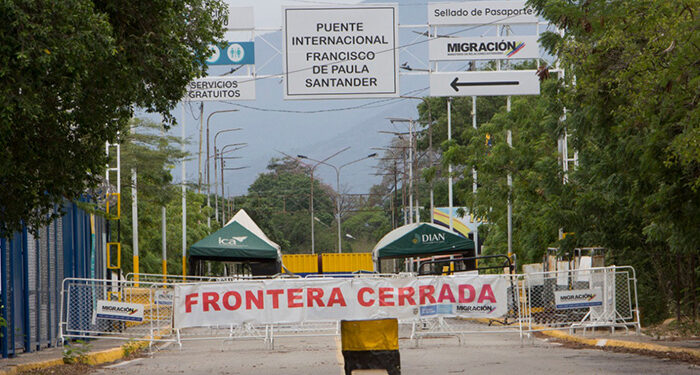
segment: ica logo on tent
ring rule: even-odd
[[[220,245],[231,245],[235,246],[241,243],[247,239],[247,236],[243,236],[237,237],[233,236],[235,237],[228,238],[224,238],[218,237],[218,241]]]

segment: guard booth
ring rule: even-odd
[[[196,276],[203,274],[203,261],[235,262],[249,267],[252,276],[268,276],[280,273],[282,266],[282,257],[279,245],[269,239],[244,210],[240,210],[224,227],[194,244],[188,249],[189,263],[189,274]]]
[[[417,272],[420,266],[419,258],[447,255],[451,255],[458,259],[449,266],[452,272],[476,270],[475,246],[473,241],[438,225],[430,223],[414,223],[397,228],[385,235],[377,244],[372,252],[376,272],[385,273],[397,272],[396,260],[409,259],[405,271]],[[444,267],[444,264],[434,263],[430,266],[439,267]],[[433,270],[433,274],[439,270]]]

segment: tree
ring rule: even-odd
[[[446,161],[465,166],[474,166],[478,172],[478,187],[476,195],[472,191],[471,169],[465,169],[455,188],[456,194],[472,213],[487,220],[490,228],[485,244],[485,252],[493,254],[507,254],[507,204],[510,192],[513,208],[513,249],[522,263],[540,262],[547,247],[558,245],[558,232],[567,208],[567,186],[563,184],[563,173],[560,167],[557,140],[563,131],[561,120],[563,113],[562,104],[558,97],[562,85],[554,79],[542,82],[540,96],[512,97],[512,112],[501,108],[492,118],[477,129],[470,128],[462,130],[462,138],[468,142],[453,144],[445,154]],[[513,134],[512,148],[506,143],[506,133],[509,129]],[[508,172],[512,175],[513,186],[510,190],[507,183]]]
[[[574,212],[565,223],[567,230],[575,231],[578,244],[596,242],[614,250],[614,262],[633,264],[640,274],[640,299],[647,319],[652,321],[664,318],[670,309],[680,319],[684,313],[694,319],[697,315],[700,245],[700,113],[698,106],[700,90],[699,48],[700,44],[698,0],[664,1],[602,1],[570,2],[558,0],[532,0],[531,2],[542,15],[563,30],[564,34],[546,33],[542,38],[543,44],[559,58],[569,77],[564,103],[568,110],[566,125],[573,137],[575,149],[579,152],[580,166],[570,177],[577,189],[574,201]]]
[[[180,150],[180,141],[178,137],[162,134],[162,124],[139,119],[133,119],[128,133],[122,134],[121,165],[123,171],[121,191],[121,218],[118,231],[115,224],[111,228],[112,240],[116,241],[119,233],[122,250],[122,271],[132,272],[133,240],[132,211],[133,187],[131,183],[131,171],[135,170],[137,174],[140,273],[161,273],[162,207],[166,207],[166,233],[168,274],[180,274],[182,270],[181,251],[182,228],[181,203],[181,186],[173,184],[171,172],[173,164],[186,157]],[[210,231],[207,227],[207,216],[211,216],[213,209],[206,207],[206,195],[198,194],[192,189],[187,189],[187,243],[188,247],[219,228],[216,221]]]
[[[296,160],[284,160],[272,159],[268,166],[270,172],[261,174],[250,186],[246,195],[237,199],[237,207],[245,209],[261,228],[271,239],[279,244],[285,252],[308,252],[311,247],[310,238],[311,229],[309,208],[310,200],[309,196],[311,184],[310,171]],[[318,179],[314,179],[314,216],[318,218],[315,228],[316,249],[334,249],[334,232],[327,227],[333,220],[334,204],[332,199],[333,191],[329,186],[321,184]]]
[[[163,115],[166,125],[175,122],[169,112],[183,96],[187,82],[204,73],[208,45],[217,42],[222,35],[222,21],[212,14],[223,14],[223,3],[213,0],[164,0],[124,3],[112,0],[92,1],[88,0],[36,1],[10,0],[0,3],[0,179],[0,234],[18,230],[24,222],[32,231],[52,219],[51,210],[65,199],[74,199],[98,184],[106,163],[105,142],[116,142],[118,133],[124,132],[135,106]]]

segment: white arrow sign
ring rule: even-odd
[[[430,96],[444,97],[455,96],[497,96],[520,95],[539,95],[540,91],[539,78],[536,74],[536,70],[524,70],[522,71],[490,71],[468,72],[434,73],[430,74]]]

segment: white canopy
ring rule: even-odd
[[[269,239],[266,235],[252,219],[247,213],[244,209],[240,209],[226,224],[225,227],[234,222],[238,223],[267,243],[271,246],[277,249],[279,260],[280,258],[280,262],[282,258],[281,251],[281,246]]]

